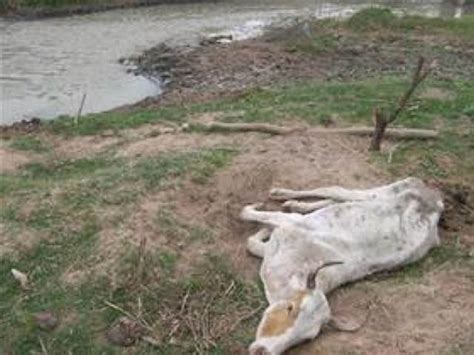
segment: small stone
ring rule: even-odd
[[[35,313],[34,318],[39,328],[43,330],[50,331],[54,329],[58,326],[59,322],[58,318],[51,312],[47,311]]]

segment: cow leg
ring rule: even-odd
[[[253,255],[262,258],[264,257],[264,254],[266,241],[270,236],[272,231],[268,228],[263,228],[256,233],[248,238],[247,243],[247,250]]]
[[[264,211],[260,211],[256,210],[263,205],[261,204],[256,204],[252,205],[249,205],[244,208],[241,213],[241,219],[249,221],[259,222],[265,224],[275,227],[290,224],[296,223],[302,220],[303,216],[297,213],[274,212]]]
[[[334,201],[330,200],[323,200],[315,202],[305,202],[294,200],[289,200],[282,204],[284,208],[290,210],[288,211],[304,214],[306,214],[314,211],[331,205],[335,203]]]
[[[351,190],[340,187],[335,186],[333,187],[320,188],[312,190],[296,190],[282,189],[278,188],[270,190],[270,197],[275,200],[286,201],[286,200],[295,199],[316,198],[331,199],[337,201],[343,201],[364,200],[370,198],[370,190]]]
[[[271,189],[270,196],[272,199],[285,201],[292,199],[315,198],[319,198],[330,199],[338,201],[346,201],[369,200],[379,198],[394,196],[406,190],[415,186],[419,186],[423,184],[420,179],[408,178],[388,185],[372,189],[361,190],[359,189],[348,189],[337,186],[314,189],[315,190],[303,190],[275,189]]]

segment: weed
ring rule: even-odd
[[[90,135],[99,134],[107,130],[117,130],[133,128],[150,123],[158,123],[164,121],[172,121],[178,123],[182,121],[186,114],[186,109],[181,107],[165,107],[156,111],[140,110],[128,113],[114,112],[91,114],[82,117],[78,124],[75,123],[73,117],[63,116],[46,123],[46,127],[53,133],[72,136],[77,135]]]
[[[217,291],[216,297],[229,297],[231,293],[223,295],[222,288],[215,289],[215,284],[207,282],[209,275],[217,275],[223,271],[213,271],[196,264],[196,273],[181,281],[162,279],[158,275],[172,273],[179,260],[179,255],[171,250],[148,251],[142,255],[135,251],[124,256],[117,273],[119,279],[114,283],[109,279],[91,275],[82,284],[70,285],[64,283],[61,276],[70,269],[87,270],[96,260],[93,251],[97,243],[102,218],[101,213],[109,204],[118,204],[122,210],[145,193],[159,189],[166,183],[173,183],[184,174],[196,171],[208,177],[212,172],[221,167],[233,156],[233,150],[217,149],[179,154],[171,154],[131,161],[104,156],[87,159],[56,161],[31,164],[15,175],[1,176],[8,185],[2,189],[6,208],[2,208],[0,215],[3,224],[14,228],[9,232],[25,229],[42,232],[44,238],[26,251],[0,259],[0,310],[2,317],[0,332],[2,339],[7,339],[1,350],[23,353],[38,352],[42,350],[37,336],[41,336],[46,348],[59,354],[74,351],[80,353],[116,353],[112,347],[96,338],[117,315],[116,311],[104,307],[104,301],[110,301],[127,310],[138,298],[143,299],[144,316],[164,329],[172,329],[171,319],[165,318],[168,311],[175,312],[186,291],[193,295],[193,312],[205,311],[202,295]],[[59,314],[63,324],[58,330],[47,334],[40,331],[34,323],[32,314],[49,309]],[[9,274],[12,267],[27,273],[32,285],[32,291],[25,295]],[[194,349],[190,328],[183,323],[179,335],[188,349]],[[206,235],[200,226],[191,226],[187,234],[189,238]],[[247,303],[235,301],[235,315],[248,311]],[[225,341],[218,345],[205,345],[217,350],[230,340],[231,328],[225,328]],[[223,282],[240,283],[230,271]],[[256,297],[251,285],[244,285],[248,297]],[[143,353],[151,352],[150,348],[142,344],[137,351]],[[219,310],[218,319],[227,321],[227,313]],[[189,287],[192,283],[196,286],[196,293]],[[27,202],[31,208],[23,211]],[[163,344],[162,351],[169,347]],[[157,299],[156,294],[165,297]]]
[[[170,273],[174,270],[178,257],[178,255],[173,252],[162,251],[159,255],[159,260],[162,268],[165,272]]]
[[[212,231],[205,226],[201,225],[197,225],[180,219],[170,209],[160,209],[155,219],[155,223],[158,228],[166,237],[170,241],[176,242],[177,241],[186,243],[198,241],[205,242],[211,241],[214,237]]]
[[[351,29],[361,31],[372,31],[379,28],[387,28],[391,26],[396,19],[396,16],[389,9],[379,8],[369,8],[360,11],[355,14],[349,18],[346,22],[346,26]]]
[[[470,41],[474,38],[474,16],[465,16],[460,19],[434,18],[430,18],[418,16],[407,16],[397,17],[389,9],[383,8],[370,8],[359,11],[341,25],[348,29],[363,32],[386,31],[417,31],[431,34],[435,33],[439,35],[450,36]]]
[[[40,139],[36,137],[30,136],[19,136],[14,139],[9,146],[11,148],[16,150],[25,151],[30,151],[38,153],[46,152],[50,150],[50,147]]]

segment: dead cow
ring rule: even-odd
[[[419,260],[433,247],[439,244],[437,225],[444,205],[438,192],[428,187],[420,179],[408,178],[390,185],[368,190],[350,190],[339,187],[320,188],[312,191],[295,191],[283,189],[271,190],[271,198],[288,201],[284,204],[292,213],[258,211],[259,205],[251,205],[244,208],[241,214],[241,219],[263,223],[267,226],[248,239],[248,251],[263,259],[260,273],[269,305],[264,314],[257,331],[256,339],[250,347],[251,355],[268,355],[279,354],[298,343],[316,337],[323,325],[331,321],[331,312],[325,295],[342,284],[363,278],[372,273],[396,268]],[[324,198],[325,200],[311,203],[296,201],[303,198]],[[295,213],[294,210],[310,214]]]

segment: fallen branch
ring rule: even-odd
[[[385,137],[400,139],[432,139],[438,137],[438,132],[434,130],[421,129],[399,128],[391,128],[385,130]],[[365,136],[372,135],[374,129],[371,127],[356,127],[328,129],[317,129],[311,130],[311,133],[330,134],[344,134],[360,136]]]
[[[221,131],[228,132],[257,132],[266,133],[274,135],[284,135],[292,133],[296,131],[301,130],[301,128],[291,128],[278,126],[269,124],[259,123],[230,123],[213,122],[204,124],[199,123],[194,125],[199,129],[202,129],[209,132]]]
[[[284,135],[296,132],[301,132],[305,130],[304,128],[292,128],[273,125],[269,124],[251,123],[229,123],[213,122],[206,124],[196,124],[195,127],[210,132],[216,131],[233,132],[258,132],[267,133],[275,135]],[[401,128],[392,128],[386,130],[385,135],[387,137],[401,139],[430,139],[438,137],[438,132],[434,130]],[[325,129],[314,128],[316,129],[310,129],[310,133],[321,134],[344,134],[362,136],[368,136],[373,134],[373,127],[356,127]]]

